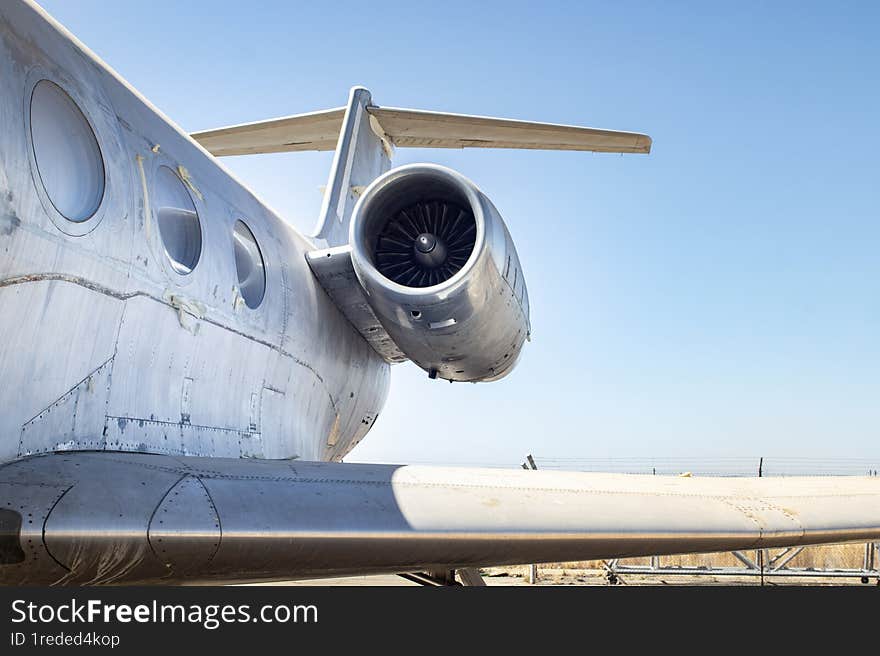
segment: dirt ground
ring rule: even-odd
[[[660,575],[622,574],[614,585],[645,586],[761,586],[760,577],[751,576],[677,575]],[[590,569],[546,569],[540,571],[536,586],[612,586],[604,570]],[[325,586],[416,586],[417,584],[394,575],[382,575],[288,582],[279,585],[302,586],[318,585]],[[839,578],[819,577],[765,577],[764,586],[865,586],[858,577]],[[528,581],[527,568],[493,568],[482,570],[484,580],[488,586],[511,586],[534,587]],[[867,585],[876,586],[878,582],[876,577],[869,580]]]
[[[537,585],[565,586],[570,585],[593,586],[622,585],[647,586],[660,585],[713,586],[758,586],[762,584],[760,576],[725,576],[709,574],[692,575],[668,573],[650,574],[638,574],[622,573],[616,577],[609,577],[605,569],[581,569],[541,568],[538,573]],[[763,584],[768,586],[845,585],[864,585],[858,576],[842,578],[817,576],[804,577],[800,576],[765,576]],[[514,568],[490,568],[482,571],[488,585],[529,585],[527,567],[516,567]],[[877,585],[878,578],[869,579],[869,585]]]

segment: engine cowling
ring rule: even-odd
[[[528,295],[517,252],[507,229],[495,206],[472,182],[453,170],[438,165],[416,164],[395,168],[373,182],[361,196],[353,212],[350,236],[353,268],[378,319],[402,352],[432,377],[471,382],[497,380],[511,371],[530,332]]]

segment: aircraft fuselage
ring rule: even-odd
[[[45,14],[26,3],[8,3],[0,16],[0,300],[3,341],[0,345],[0,463],[30,454],[64,450],[105,450],[222,457],[341,459],[371,428],[388,392],[389,368],[340,313],[316,281],[303,256],[315,246],[265,206],[210,156]],[[55,115],[70,114],[70,101],[82,114],[98,143],[101,181],[83,166],[64,167],[65,151],[50,127],[67,125]],[[265,294],[254,309],[243,299],[233,233],[240,220],[254,237],[265,272]],[[197,216],[198,244],[182,244],[186,230],[160,221],[183,189]]]

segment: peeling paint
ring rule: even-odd
[[[335,420],[328,435],[327,440],[327,446],[333,447],[337,444],[339,436],[340,430],[340,417],[338,414],[335,416]]]
[[[241,295],[239,290],[237,286],[233,286],[233,312],[238,313],[245,304],[244,298]]]
[[[189,172],[183,165],[178,165],[177,171],[181,179],[192,191],[196,195],[200,201],[204,200],[203,194],[201,192],[195,185]]]
[[[373,114],[369,114],[369,120],[370,128],[379,140],[385,155],[388,159],[392,159],[394,154],[393,144],[391,140],[382,127],[378,120]]]
[[[180,324],[183,328],[195,335],[199,333],[199,324],[197,320],[203,318],[206,313],[207,309],[203,304],[195,300],[186,298],[167,289],[162,298],[170,305],[177,310]]]
[[[150,241],[152,232],[151,227],[151,216],[149,192],[145,171],[143,163],[144,159],[142,155],[138,154],[135,158],[138,168],[139,175],[142,187],[144,214],[144,231],[148,242]]]

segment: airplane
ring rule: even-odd
[[[0,9],[0,375],[0,582],[6,585],[255,582],[390,573],[448,582],[452,571],[475,583],[474,568],[499,565],[779,547],[880,538],[880,479],[868,477],[709,478],[340,463],[373,426],[386,400],[392,364],[410,360],[432,378],[457,382],[491,382],[510,374],[530,337],[529,296],[514,242],[497,209],[473,182],[451,169],[429,163],[392,167],[395,148],[522,148],[648,154],[653,142],[644,134],[386,107],[374,103],[368,89],[355,87],[342,107],[189,134],[178,128],[32,0],[4,0]],[[310,150],[335,151],[316,233],[302,236],[221,166],[221,156]]]

